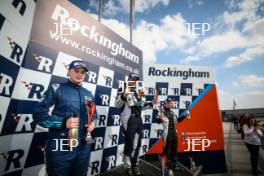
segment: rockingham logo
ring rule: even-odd
[[[108,169],[110,169],[115,166],[116,156],[114,155],[110,155],[112,156],[105,157],[105,159],[108,164]]]
[[[25,151],[22,149],[15,149],[17,150],[12,150],[5,152],[1,153],[1,161],[3,158],[5,162],[4,163],[5,165],[1,168],[4,168],[4,170],[1,170],[1,173],[6,173],[14,170],[21,169],[23,165],[23,157],[25,157]]]
[[[75,32],[80,32],[81,35],[111,50],[111,54],[115,56],[119,55],[133,62],[138,64],[139,62],[139,57],[123,47],[123,43],[122,42],[118,43],[115,42],[98,32],[96,26],[92,25],[90,26],[82,25],[77,19],[70,17],[69,11],[60,5],[57,4],[50,18],[56,21],[59,21],[59,23],[55,23],[56,27],[56,35],[71,35]],[[53,35],[52,31],[49,32]]]
[[[12,96],[11,95],[11,87],[13,83],[14,82],[12,77],[3,73],[0,72],[0,95]]]
[[[150,67],[148,72],[148,76],[157,76],[174,77],[182,77],[183,80],[185,80],[191,77],[196,78],[209,78],[210,76],[209,72],[195,71],[193,71],[190,67],[188,71],[186,70],[177,70],[176,68],[172,68],[168,67],[168,68],[163,70],[157,69],[154,67]]]
[[[1,30],[4,24],[6,18],[1,14],[0,15],[0,30]]]
[[[23,83],[24,85],[29,91],[28,98],[33,99],[31,98],[37,97],[35,98],[40,99],[42,96],[42,94],[44,90],[45,89],[43,85],[34,83],[29,83],[25,81],[21,81],[22,85]]]
[[[22,60],[22,56],[24,52],[23,53],[23,48],[16,43],[13,39],[8,36],[7,37],[7,38],[9,42],[10,47],[12,51],[11,56],[10,54],[10,58],[11,58],[16,62],[19,64],[21,64]]]
[[[39,64],[37,69],[39,70],[43,70],[44,72],[44,70],[49,73],[51,72],[51,67],[53,63],[54,62],[50,59],[43,56],[38,55],[34,53],[32,53],[33,56]]]

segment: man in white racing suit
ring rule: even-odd
[[[139,150],[141,146],[141,141],[143,133],[142,130],[142,124],[143,126],[141,115],[142,110],[153,107],[153,102],[156,102],[154,97],[152,102],[148,102],[147,103],[144,97],[144,92],[139,92],[135,89],[136,81],[140,81],[139,75],[131,72],[128,79],[128,83],[134,85],[134,88],[131,88],[129,91],[119,92],[116,99],[115,104],[117,108],[120,108],[121,112],[121,120],[123,124],[124,130],[125,139],[124,154],[124,165],[127,175],[140,175],[139,166]]]

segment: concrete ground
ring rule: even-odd
[[[252,175],[250,161],[250,156],[248,151],[243,140],[241,139],[241,135],[235,131],[233,126],[231,122],[224,122],[223,125],[224,130],[225,146],[225,150],[227,163],[228,173],[224,174],[209,174],[206,176],[248,176]],[[264,171],[264,149],[261,148],[260,151],[259,164],[259,168],[260,168]],[[260,176],[264,176],[264,173],[260,174],[258,175]]]
[[[248,151],[243,140],[241,138],[241,134],[236,131],[235,131],[232,123],[230,122],[223,122],[224,135],[225,141],[225,146],[226,160],[228,172],[223,174],[207,174],[204,176],[248,176],[252,175],[250,161],[250,156]],[[160,162],[149,165],[149,164],[143,161],[142,161],[140,165],[140,170],[141,168],[142,175],[151,176],[156,176],[160,175],[161,176],[162,174],[160,167]],[[106,173],[101,174],[101,175],[110,176],[120,176],[125,175],[124,171],[122,166],[118,166],[118,167]],[[264,150],[262,147],[260,150],[259,164],[259,168],[261,168],[264,172]],[[181,171],[183,172],[178,171],[175,175],[179,176],[192,175],[186,171]],[[260,176],[264,176],[264,173],[260,174],[258,175]]]

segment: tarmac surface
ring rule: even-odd
[[[252,175],[250,160],[250,155],[248,151],[244,142],[241,137],[241,134],[234,130],[234,125],[230,122],[223,122],[225,145],[226,163],[227,165],[228,173],[224,174],[209,174],[205,176],[248,176]],[[259,174],[259,176],[264,176],[264,148],[260,148],[259,161],[259,167],[263,172],[262,174]]]
[[[250,162],[250,156],[244,142],[241,137],[240,133],[234,130],[233,124],[230,122],[223,122],[224,135],[225,141],[225,149],[227,169],[227,173],[215,174],[207,174],[204,176],[251,176],[252,174]],[[143,176],[162,176],[161,165],[160,161],[154,162],[149,163],[144,161],[140,161],[140,169]],[[106,173],[100,174],[106,176],[121,176],[126,175],[122,166],[119,166]],[[187,167],[186,169],[183,165],[181,170],[175,171],[175,175],[179,176],[198,175],[203,175],[202,173],[198,174],[198,171],[194,174],[190,173]],[[263,172],[262,174],[259,174],[259,176],[264,176],[264,148],[260,148],[259,163],[259,167]]]

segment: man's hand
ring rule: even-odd
[[[163,122],[164,120],[164,112],[163,114],[164,111],[162,107],[160,107],[159,110],[159,117]]]
[[[162,113],[159,117],[162,122],[164,121],[164,117]]]
[[[74,128],[78,128],[79,122],[79,118],[73,117],[75,118],[72,117],[68,119],[67,118],[66,124],[66,128],[70,129]]]
[[[126,98],[129,93],[127,89],[125,89],[123,93],[123,96]]]
[[[95,127],[93,122],[92,122],[88,125],[87,130],[88,132],[92,132],[93,131]]]
[[[158,91],[156,89],[154,96],[152,100],[152,104],[154,105],[158,103]]]
[[[254,127],[254,129],[255,131],[260,130],[259,126],[258,125]]]

